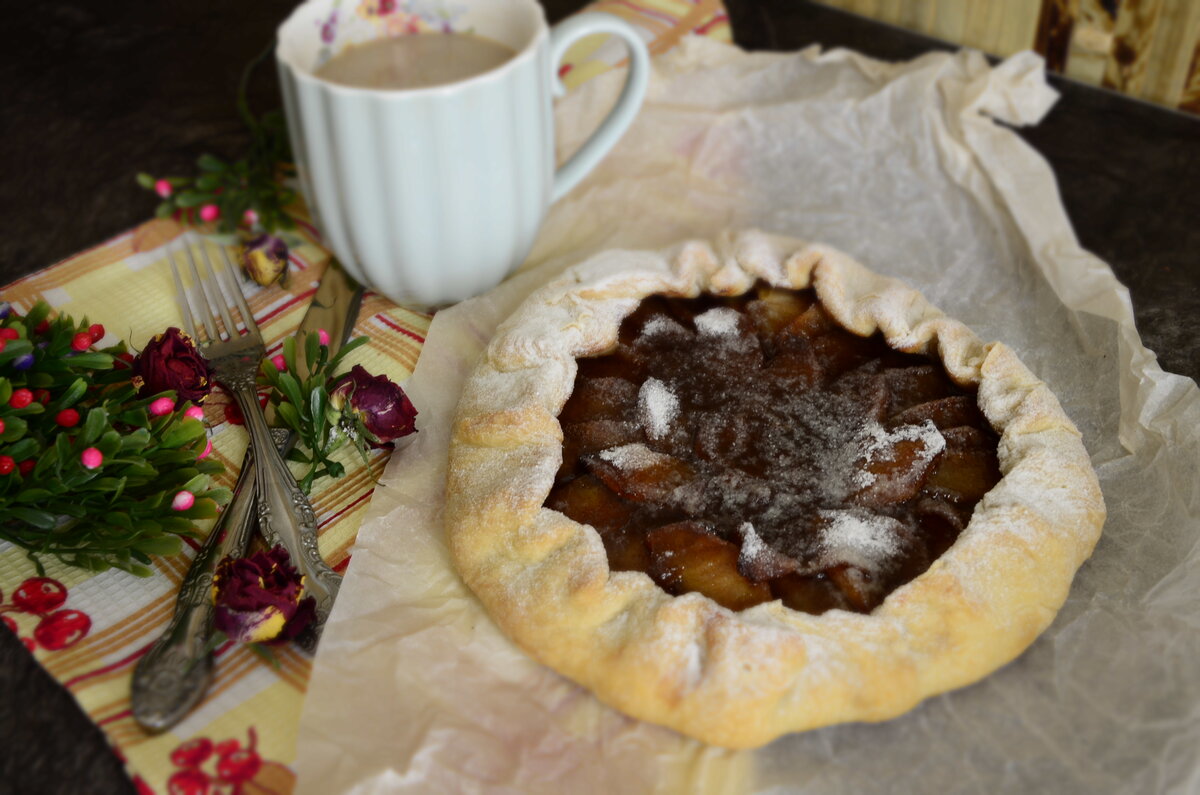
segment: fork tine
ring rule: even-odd
[[[226,246],[219,246],[219,250],[226,265],[226,281],[231,290],[238,308],[243,318],[246,329],[250,333],[261,336],[259,329],[252,313],[246,301],[237,277],[238,270],[231,259]]]
[[[199,341],[196,332],[196,328],[185,288],[180,273],[178,264],[169,247],[166,253],[170,264],[177,294],[177,300],[183,315],[184,331],[191,337]]]
[[[197,296],[197,312],[200,316],[200,321],[204,323],[210,340],[214,342],[222,339],[220,334],[216,316],[213,312],[213,307],[219,303],[211,296],[207,278],[202,278],[190,246],[187,245],[184,250],[194,284],[193,294]]]
[[[213,302],[219,312],[231,339],[236,339],[239,335],[236,323],[229,312],[228,301],[218,273],[209,254],[207,242],[201,241],[200,248],[210,278],[209,283],[216,294],[216,298]]]

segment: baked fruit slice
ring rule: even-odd
[[[974,390],[954,383],[935,358],[893,350],[878,333],[866,339],[841,328],[809,291],[786,290],[761,283],[742,295],[647,299],[619,326],[619,345],[638,354],[639,368],[627,378],[613,376],[624,360],[619,352],[581,359],[571,395],[557,416],[563,428],[563,459],[545,506],[599,531],[613,571],[642,570],[670,594],[700,593],[725,607],[740,610],[778,598],[790,609],[819,613],[836,606],[868,613],[896,588],[922,573],[957,538],[981,497],[1000,481],[996,435],[978,408]]]
[[[586,261],[533,295],[500,328],[464,389],[451,443],[446,518],[451,552],[462,576],[503,630],[531,654],[625,712],[718,745],[752,748],[785,733],[834,723],[892,718],[931,695],[973,682],[1014,658],[1049,624],[1100,533],[1105,513],[1097,481],[1077,432],[1047,389],[1001,344],[983,344],[965,326],[940,314],[917,293],[827,248],[747,232],[718,244],[688,243],[667,253],[611,252]]]

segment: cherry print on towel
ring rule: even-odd
[[[197,737],[180,744],[170,754],[171,761],[178,769],[168,778],[168,792],[173,795],[245,795],[252,793],[286,793],[293,789],[295,775],[284,765],[262,759],[257,749],[257,733],[253,726],[247,728],[248,742],[244,747],[238,739],[231,738],[215,743],[208,737]]]
[[[31,637],[20,635],[20,623],[10,616],[3,616],[3,624],[19,637],[29,651],[33,652],[39,647],[48,651],[56,651],[68,648],[83,639],[91,629],[91,619],[85,612],[73,609],[61,609],[68,599],[68,589],[59,581],[46,577],[31,577],[23,581],[12,593],[9,601],[4,601],[0,591],[0,613],[22,614],[39,618]]]

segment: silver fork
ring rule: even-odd
[[[194,287],[187,291],[175,256],[168,254],[184,319],[185,330],[196,340],[211,363],[217,381],[232,394],[245,419],[254,461],[253,484],[259,530],[268,546],[283,545],[304,580],[306,594],[316,598],[316,616],[311,633],[306,633],[313,643],[327,619],[341,583],[341,577],[326,564],[318,551],[316,519],[312,507],[274,444],[255,390],[257,372],[266,352],[261,335],[238,284],[235,267],[224,246],[217,246],[225,267],[218,271],[210,258],[207,245],[199,244],[205,268],[200,268],[190,246],[182,249]],[[225,295],[231,296],[246,333],[240,335]],[[194,320],[192,302],[200,322]]]
[[[211,644],[213,607],[211,588],[217,564],[225,557],[240,557],[244,555],[256,523],[252,514],[256,505],[254,479],[255,466],[252,450],[248,450],[233,490],[233,497],[219,517],[193,560],[181,585],[173,615],[166,629],[136,665],[131,680],[131,705],[135,720],[148,731],[161,732],[175,725],[187,715],[204,694],[212,674],[213,664]],[[281,454],[286,454],[295,438],[286,429],[273,428],[272,437]],[[321,626],[316,626],[296,639],[296,643],[310,652],[314,650]],[[168,258],[177,271],[174,259],[168,250]],[[181,305],[188,305],[181,293]]]

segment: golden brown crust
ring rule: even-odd
[[[505,632],[537,659],[590,689],[603,701],[627,713],[720,746],[756,747],[783,734],[845,721],[877,721],[895,717],[929,696],[976,681],[1016,657],[1045,629],[1065,600],[1071,580],[1096,543],[1106,514],[1099,487],[1079,434],[1048,389],[1002,343],[984,344],[964,325],[941,315],[915,290],[871,272],[836,250],[750,232],[707,243],[687,243],[666,253],[609,251],[577,266],[531,296],[499,330],[470,378],[460,404],[451,441],[446,520],[452,554],[462,576]],[[573,388],[575,357],[603,353],[614,345],[619,323],[647,295],[741,294],[760,278],[780,287],[812,287],[837,321],[861,335],[881,330],[893,348],[939,356],[956,382],[978,386],[980,407],[1000,436],[999,457],[1004,478],[982,500],[958,541],[923,574],[895,591],[869,616],[834,610],[818,616],[791,611],[776,600],[736,614],[697,594],[671,597],[640,572],[611,572],[597,532],[543,506],[561,459],[561,428],[555,418]]]

